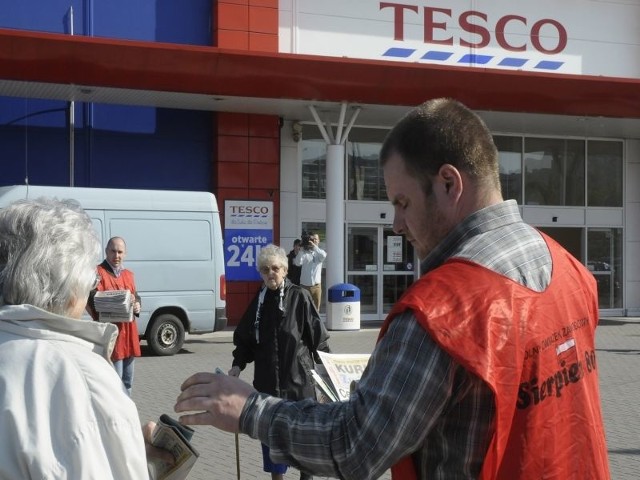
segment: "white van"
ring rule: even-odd
[[[202,334],[224,329],[227,325],[225,271],[222,234],[218,207],[214,194],[203,192],[32,186],[16,186],[0,187],[0,209],[18,199],[46,196],[60,199],[71,198],[79,202],[92,219],[104,249],[110,237],[119,236],[125,239],[127,246],[125,266],[134,273],[137,288],[142,300],[142,308],[138,322],[139,331],[153,352],[159,355],[173,355],[181,349],[186,332],[193,334]]]

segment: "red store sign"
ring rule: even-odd
[[[451,46],[457,43],[460,47],[477,48],[483,48],[489,46],[495,31],[495,42],[505,51],[520,52],[525,51],[530,47],[539,52],[548,55],[559,54],[567,47],[567,32],[563,24],[556,20],[548,18],[530,20],[523,16],[514,14],[507,14],[497,19],[493,29],[489,28],[493,23],[487,14],[476,10],[463,11],[458,17],[454,18],[451,9],[424,6],[422,14],[424,30],[424,43]],[[416,16],[420,14],[420,6],[389,2],[380,2],[380,10],[393,8],[394,28],[394,40],[404,41],[405,12],[413,12]],[[506,29],[511,24],[520,24],[526,27],[531,26],[528,30],[528,42],[523,42],[520,35],[508,35]],[[473,41],[448,35],[448,28],[453,20],[462,31],[476,37]],[[541,41],[543,36],[554,40],[552,45],[543,45]]]

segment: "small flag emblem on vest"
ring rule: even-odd
[[[569,364],[577,363],[577,352],[575,338],[571,338],[556,347],[556,352],[559,365],[562,367]]]

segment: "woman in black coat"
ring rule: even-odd
[[[328,340],[329,336],[308,291],[297,285],[292,284],[287,278],[288,261],[285,250],[274,245],[268,245],[260,250],[257,266],[263,281],[262,287],[245,312],[234,333],[233,363],[228,375],[238,376],[248,363],[254,362],[254,377],[253,386],[259,391],[290,400],[300,400],[306,398],[315,398],[315,392],[310,370],[314,368],[314,362],[319,363],[318,350],[329,352]],[[272,480],[282,479],[288,466],[270,462],[267,446],[263,446],[264,471],[271,472]],[[301,479],[313,478],[301,472]]]

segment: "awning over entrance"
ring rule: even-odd
[[[0,95],[46,98],[92,102],[272,114],[290,118],[311,119],[306,105],[347,101],[351,104],[386,106],[414,106],[429,98],[441,96],[454,97],[476,110],[640,119],[640,80],[605,77],[549,74],[489,69],[450,67],[412,63],[375,61],[303,55],[259,53],[198,46],[145,42],[0,29]]]

